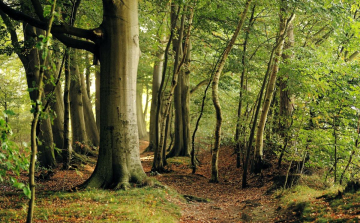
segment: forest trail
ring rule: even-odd
[[[180,207],[181,211],[181,215],[180,222],[264,222],[296,222],[296,218],[292,213],[286,212],[286,216],[280,216],[283,212],[274,196],[269,193],[272,189],[273,181],[272,183],[273,176],[281,175],[287,168],[279,169],[272,167],[263,171],[263,177],[250,174],[248,182],[250,186],[244,189],[241,188],[241,176],[242,168],[236,168],[235,154],[233,156],[233,149],[229,147],[221,147],[219,157],[219,183],[209,183],[210,176],[211,158],[209,149],[204,150],[197,157],[202,164],[198,166],[196,174],[191,173],[189,157],[177,157],[168,159],[171,172],[160,174],[153,176],[166,187],[170,187],[186,198],[182,200],[169,196],[169,200]],[[49,191],[67,191],[79,185],[90,176],[94,169],[95,163],[91,163],[80,167],[73,166],[77,170],[63,170],[59,167],[55,169],[49,179],[41,180],[37,188],[38,193]],[[0,207],[10,207],[22,202],[24,198],[17,195],[16,189],[7,185],[0,185],[0,197],[2,193],[14,193],[11,199],[5,199],[5,202]],[[150,176],[153,156],[153,152],[142,153],[148,145],[148,141],[140,141],[141,160],[146,173]],[[21,182],[27,182],[27,174],[23,173],[20,177]],[[40,179],[45,172],[42,172],[37,174]],[[272,160],[276,160],[274,156]]]
[[[219,176],[220,182],[216,184],[209,183],[210,175],[210,151],[201,153],[198,157],[201,163],[197,170],[196,174],[192,174],[189,165],[189,158],[174,158],[169,160],[171,172],[158,175],[154,177],[164,184],[174,189],[187,198],[188,202],[176,202],[182,208],[182,216],[180,222],[284,222],[283,216],[279,216],[278,211],[280,208],[276,200],[268,192],[272,185],[272,176],[271,172],[276,171],[272,169],[266,171],[262,179],[258,176],[254,176],[250,175],[249,183],[250,187],[243,189],[241,187],[241,169],[236,168],[235,161],[235,157],[231,148],[224,147],[220,150],[219,171]],[[150,174],[152,161],[152,153],[141,154],[144,171]],[[141,141],[140,148],[141,153],[147,146],[147,141]],[[286,215],[286,222],[292,221]]]

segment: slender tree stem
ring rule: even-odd
[[[31,223],[33,219],[34,208],[35,204],[35,166],[37,150],[36,131],[38,123],[41,110],[41,101],[43,94],[43,85],[44,85],[43,81],[46,62],[48,50],[49,40],[48,40],[53,21],[54,17],[54,13],[56,4],[56,0],[54,0],[51,10],[50,18],[47,29],[45,35],[45,40],[46,42],[43,54],[44,59],[42,64],[40,68],[40,73],[38,90],[38,94],[35,107],[35,111],[34,116],[31,127],[31,152],[29,172],[29,184],[31,192],[31,197],[29,201],[29,204],[27,218],[27,223]]]

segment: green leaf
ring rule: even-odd
[[[26,185],[20,182],[15,182],[13,185],[13,187],[20,189],[23,189],[25,186]]]
[[[31,191],[28,185],[27,185],[22,188],[25,195],[30,199],[31,199]]]
[[[13,115],[11,116],[15,115],[15,112],[11,110],[5,110],[4,113],[8,115]]]

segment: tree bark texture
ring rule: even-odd
[[[129,186],[129,182],[142,183],[146,177],[140,162],[138,131],[136,113],[136,87],[137,71],[140,51],[139,47],[138,0],[103,0],[104,19],[102,25],[103,38],[100,44],[100,62],[101,66],[100,95],[101,108],[100,109],[100,146],[98,162],[92,176],[87,180],[83,186],[101,188],[125,188]]]

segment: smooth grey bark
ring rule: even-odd
[[[49,105],[51,109],[55,114],[55,116],[53,119],[52,130],[54,142],[57,148],[62,149],[64,146],[64,113],[64,109],[63,94],[61,85],[59,82],[56,86],[54,90],[53,85],[53,83],[44,83],[46,84],[44,90],[46,95],[50,93],[53,93],[53,97],[49,98],[50,102]],[[50,70],[46,70],[45,72],[45,76],[47,80],[51,80],[51,76],[54,76],[54,73],[57,75],[55,72],[52,72]],[[48,55],[48,59],[46,60],[50,61],[51,59],[51,55]],[[53,77],[56,78],[58,77]]]
[[[80,73],[81,89],[82,93],[83,111],[84,118],[87,137],[88,139],[88,143],[92,144],[91,145],[91,146],[98,147],[100,143],[100,139],[99,132],[97,128],[95,117],[92,108],[92,104],[89,96],[87,92],[87,89],[84,75],[81,71]]]
[[[103,0],[104,19],[101,27],[104,34],[103,38],[99,46],[101,70],[100,93],[101,111],[100,122],[100,145],[98,161],[95,169],[91,177],[82,185],[86,187],[107,188],[125,188],[129,186],[129,182],[142,183],[146,177],[140,162],[139,145],[136,111],[136,89],[137,71],[140,51],[139,47],[138,0],[127,0],[117,1]]]
[[[156,54],[156,58],[153,71],[152,92],[152,96],[150,112],[150,119],[149,140],[149,145],[147,149],[147,151],[153,151],[156,146],[157,148],[156,141],[156,136],[158,139],[159,135],[156,132],[156,125],[160,125],[159,124],[156,120],[156,116],[157,108],[159,105],[158,100],[158,96],[161,82],[164,63],[164,59],[165,53],[163,49]],[[161,117],[158,118],[161,120]]]
[[[137,117],[138,131],[139,139],[146,139],[148,138],[148,134],[147,134],[145,117],[142,108],[142,92],[143,88],[138,83],[137,87],[138,86],[136,100],[137,113]]]
[[[79,70],[77,58],[77,54],[76,50],[73,50],[70,56],[70,72],[71,76],[70,89],[70,104],[71,120],[72,134],[72,138],[74,145],[73,145],[75,152],[84,154],[86,152],[83,150],[85,147],[81,145],[88,145],[88,139],[86,130],[84,117],[83,88],[81,85],[82,83]]]
[[[178,82],[175,88],[174,97],[174,108],[175,112],[174,119],[174,145],[171,150],[166,157],[183,156],[190,156],[190,145],[191,141],[190,134],[190,124],[189,119],[190,112],[189,99],[190,95],[189,90],[190,79],[189,77],[190,73],[190,69],[182,69],[178,75]],[[190,44],[185,50],[182,43],[184,36],[187,38],[184,33],[184,29],[179,22],[177,29],[178,29],[178,38],[173,40],[173,49],[175,53],[174,76],[178,69],[178,66],[181,66],[181,59],[186,56],[185,67],[188,67],[190,64],[190,59],[189,55],[190,51]],[[176,6],[172,11],[174,13],[176,10]],[[189,25],[192,21],[189,18]],[[172,23],[176,23],[173,18]],[[188,10],[184,10],[184,14]],[[173,14],[172,18],[176,17]]]
[[[90,55],[87,51],[85,57],[86,63],[85,72],[86,86],[86,90],[89,100],[91,100],[91,94],[90,90],[91,84],[91,80],[90,78],[91,70]]]

